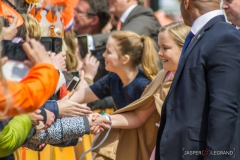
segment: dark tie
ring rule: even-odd
[[[180,58],[180,60],[179,63],[183,57],[186,50],[190,43],[192,39],[195,35],[190,31],[186,38],[182,51]]]

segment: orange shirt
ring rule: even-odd
[[[42,63],[33,67],[29,72],[26,78],[25,78],[20,82],[14,82],[8,81],[4,82],[0,82],[0,118],[3,116],[12,116],[28,112],[31,112],[41,107],[50,97],[54,92],[58,83],[59,75],[58,71],[51,65],[46,63]],[[3,93],[6,88],[8,93]],[[9,106],[8,107],[7,111],[5,106]],[[6,111],[6,115],[3,113]]]

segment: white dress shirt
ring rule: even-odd
[[[191,31],[195,36],[207,23],[208,22],[213,18],[219,15],[223,15],[223,14],[222,10],[215,10],[210,12],[209,12],[205,14],[204,14],[196,19],[193,24],[191,28]]]

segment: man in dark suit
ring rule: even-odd
[[[239,72],[240,66],[240,37],[238,31],[231,25],[225,22],[224,16],[219,8],[219,4],[217,0],[181,0],[181,11],[185,24],[192,27],[190,33],[185,42],[179,64],[171,87],[162,108],[161,122],[158,134],[156,149],[156,160],[221,160],[240,159],[240,121],[239,117],[240,97],[240,76]]]
[[[151,37],[156,43],[157,45],[157,39],[160,26],[160,25],[152,10],[150,8],[140,5],[138,5],[138,1],[136,0],[130,0],[126,1],[120,0],[108,0],[109,4],[109,10],[111,14],[112,14],[119,19],[119,26],[118,30],[127,30],[135,32],[141,35],[145,35]],[[94,35],[93,38],[95,48],[97,48],[105,46],[110,33],[108,33],[104,34]]]

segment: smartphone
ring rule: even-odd
[[[41,37],[40,41],[44,46],[47,51],[52,51],[52,41],[51,37]]]
[[[81,53],[79,53],[82,59],[84,59],[87,53],[89,53],[89,48],[87,35],[79,35],[77,36],[78,42],[79,52]]]
[[[62,50],[62,45],[63,41],[62,43],[62,38],[58,37],[52,37],[52,44],[53,52],[55,52],[57,54],[61,52]]]
[[[68,71],[68,73],[72,74],[72,75],[77,77],[80,78],[79,75],[79,71]]]
[[[40,40],[40,42],[44,45],[46,50],[49,51],[53,52],[57,54],[61,52],[62,50],[62,38],[58,37],[42,37]]]
[[[70,91],[71,91],[76,88],[79,82],[80,82],[80,78],[79,78],[75,76],[73,78],[69,83],[67,87],[67,90]]]

